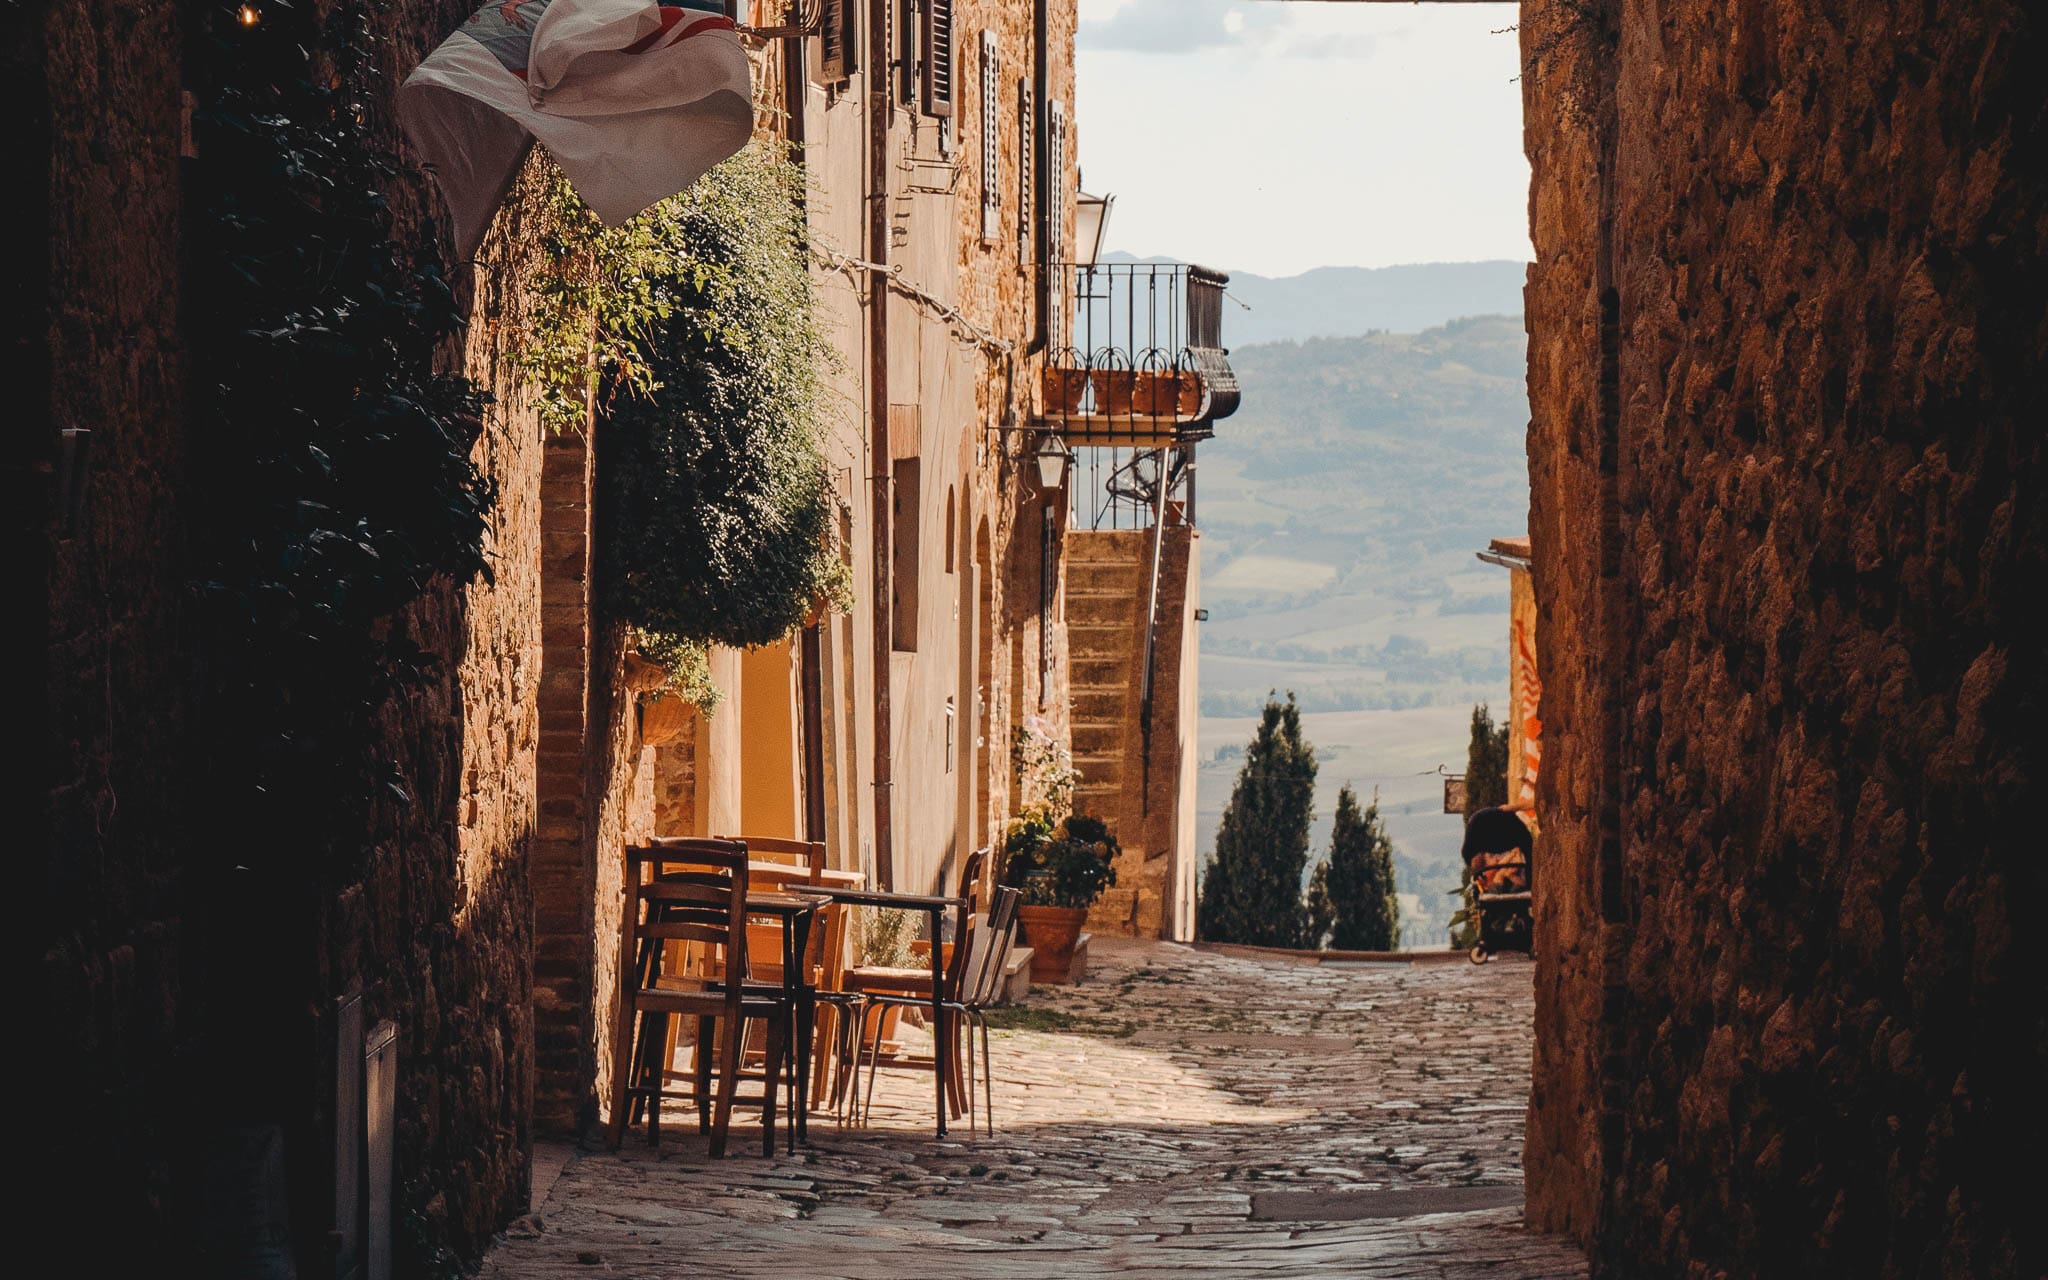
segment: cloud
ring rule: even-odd
[[[1266,48],[1289,27],[1290,17],[1282,7],[1243,0],[1123,0],[1103,18],[1082,18],[1077,39],[1083,50],[1149,53],[1183,53],[1222,47]],[[1094,0],[1083,7],[1099,12],[1108,7]]]

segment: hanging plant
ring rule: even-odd
[[[804,177],[778,144],[760,139],[686,191],[619,228],[604,229],[559,178],[553,184],[549,269],[537,280],[520,363],[534,381],[542,420],[558,430],[580,424],[586,403],[596,402],[599,487],[598,553],[601,599],[609,615],[628,625],[640,653],[672,670],[672,690],[708,709],[716,697],[702,658],[708,645],[752,646],[774,642],[828,610],[850,608],[850,575],[835,540],[838,509],[822,449],[827,413],[824,379],[835,358],[816,317],[800,196]]]
[[[826,409],[822,373],[831,367],[831,351],[816,320],[798,196],[802,173],[769,144],[757,144],[715,169],[688,192],[646,214],[647,232],[666,247],[661,273],[641,286],[661,300],[666,313],[650,318],[635,361],[615,367],[607,390],[610,412],[598,434],[601,516],[599,531],[606,603],[617,617],[666,643],[748,646],[774,642],[802,625],[820,598],[844,608],[849,580],[834,540],[836,505],[822,451]]]

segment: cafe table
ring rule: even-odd
[[[942,919],[946,910],[964,908],[965,900],[955,896],[920,895],[840,887],[827,884],[806,885],[805,894],[825,897],[842,904],[922,911],[930,920],[931,1024],[934,1043],[934,1075],[937,1137],[946,1137],[948,1111],[946,1087],[950,1072],[951,1038],[946,1032],[942,972],[942,947],[938,944],[942,931]]]
[[[815,992],[803,960],[807,953],[809,935],[817,913],[830,902],[822,892],[808,888],[803,891],[749,891],[745,904],[748,916],[774,917],[781,923],[783,992],[797,1015],[797,1025],[792,1029],[793,1071],[789,1073],[790,1105],[788,1149],[793,1155],[797,1141],[807,1139],[807,1115],[809,1096],[810,1037],[815,1013]],[[771,1112],[764,1108],[764,1154],[772,1155],[774,1139]]]

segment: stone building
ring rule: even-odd
[[[646,670],[594,604],[593,477],[605,421],[550,436],[529,405],[513,353],[545,224],[540,185],[529,169],[454,286],[466,327],[437,356],[491,394],[471,460],[493,498],[484,512],[488,573],[428,575],[366,642],[423,655],[422,674],[372,706],[361,752],[331,760],[333,791],[378,779],[346,823],[275,809],[221,773],[260,728],[228,718],[216,693],[229,640],[195,606],[213,551],[254,504],[228,481],[211,401],[220,333],[205,318],[220,259],[207,195],[223,183],[215,122],[241,41],[322,51],[306,100],[341,86],[362,135],[393,148],[392,86],[465,16],[461,5],[403,2],[339,27],[258,3],[214,17],[176,8],[94,10],[60,1],[4,17],[28,228],[15,239],[10,340],[27,446],[8,466],[10,564],[23,578],[12,610],[29,769],[14,777],[39,880],[32,931],[43,1096],[67,1101],[36,1116],[51,1223],[122,1223],[87,1269],[128,1272],[174,1260],[223,1270],[253,1239],[313,1270],[345,1270],[389,1246],[410,1271],[459,1263],[524,1206],[531,1138],[602,1118],[624,841],[650,832],[802,833],[825,838],[834,861],[906,891],[950,886],[964,850],[998,841],[1012,804],[1009,732],[1027,718],[1065,740],[1064,493],[1037,480],[1035,400],[1074,216],[1072,0],[917,5],[826,3],[814,32],[749,38],[761,129],[790,141],[805,163],[820,296],[840,355],[832,440],[857,605],[773,647],[712,655],[726,706],[644,737]],[[388,176],[389,235],[408,243],[441,217],[435,193],[414,174]]]
[[[1526,1158],[1531,1225],[1578,1234],[1605,1275],[2039,1276],[2048,1245],[2030,1189],[2047,1125],[2048,1017],[2028,925],[2044,886],[2036,827],[2045,677],[2034,598],[2043,579],[2044,298],[2048,298],[2048,35],[2023,4],[1837,7],[1529,0],[1520,24],[1535,263],[1529,274],[1531,521],[1542,683],[1536,1059]]]

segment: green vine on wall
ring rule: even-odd
[[[425,682],[440,666],[410,635],[400,616],[438,580],[462,581],[488,571],[483,547],[494,491],[473,460],[485,398],[462,375],[444,370],[462,316],[435,254],[430,226],[400,244],[386,196],[407,178],[366,104],[379,98],[380,35],[366,6],[346,1],[330,9],[265,5],[250,24],[227,7],[203,10],[192,71],[201,108],[195,119],[192,322],[197,479],[210,496],[199,508],[207,716],[216,734],[219,805],[244,818],[292,816],[296,837],[234,852],[234,858],[297,858],[331,840],[341,854],[361,855],[366,825],[345,820],[381,796],[407,799],[406,786],[384,750],[379,720],[393,692]]]
[[[618,228],[604,229],[557,176],[545,270],[534,283],[530,321],[517,360],[533,382],[541,419],[553,430],[577,429],[590,403],[598,408],[598,558],[603,606],[631,629],[642,654],[670,669],[670,689],[705,706],[709,686],[702,655],[709,644],[756,646],[781,639],[822,609],[849,607],[850,575],[834,541],[838,510],[823,455],[832,351],[816,318],[801,201],[803,174],[773,142],[757,141],[684,192]]]

